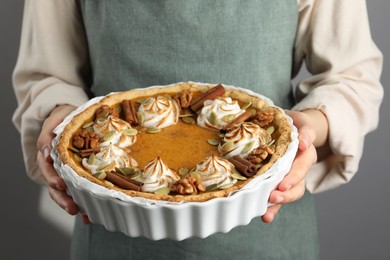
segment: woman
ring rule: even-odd
[[[383,94],[379,79],[383,59],[371,38],[368,25],[365,0],[292,0],[270,1],[263,0],[239,1],[206,0],[202,1],[110,1],[72,0],[63,1],[31,0],[26,2],[20,51],[14,75],[15,91],[20,105],[15,113],[14,122],[21,132],[25,159],[29,175],[34,180],[48,186],[52,199],[72,216],[78,213],[78,207],[66,193],[66,187],[53,168],[49,155],[53,128],[73,109],[95,95],[104,95],[112,91],[185,81],[218,82],[249,88],[270,98],[279,106],[288,109],[299,131],[299,150],[290,172],[268,199],[276,205],[270,207],[261,220],[255,219],[247,226],[237,228],[226,234],[216,234],[204,239],[188,239],[180,242],[167,240],[153,241],[142,238],[129,238],[119,233],[109,232],[97,224],[86,225],[77,219],[71,254],[74,259],[170,258],[212,259],[225,258],[318,259],[318,248],[315,209],[311,193],[327,190],[349,181],[356,172],[363,147],[364,136],[376,127],[378,120],[378,110]],[[291,79],[298,71],[303,61],[313,75],[299,84],[294,95],[291,86]],[[83,216],[84,223],[89,223],[87,216]]]

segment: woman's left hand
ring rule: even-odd
[[[281,205],[291,203],[301,198],[305,192],[305,178],[311,167],[317,161],[317,153],[316,148],[325,144],[327,139],[328,125],[326,118],[319,110],[308,110],[303,112],[287,111],[286,112],[293,120],[295,126],[297,127],[299,135],[298,137],[299,141],[298,150],[290,171],[274,191],[272,191],[269,198],[269,202],[274,204],[269,206],[266,212],[262,217],[263,222],[268,223],[272,222],[280,209]]]

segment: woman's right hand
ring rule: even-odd
[[[57,204],[71,215],[75,215],[79,213],[79,208],[70,196],[66,192],[67,188],[65,182],[57,173],[53,166],[53,162],[50,156],[51,146],[52,141],[55,136],[53,131],[57,125],[59,125],[68,114],[76,108],[70,105],[60,105],[53,109],[53,110],[43,123],[41,131],[37,141],[38,154],[37,155],[37,163],[42,175],[43,179],[48,187],[50,197]],[[87,224],[90,223],[88,217],[85,215],[81,215],[83,222]]]

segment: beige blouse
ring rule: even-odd
[[[294,70],[296,75],[304,61],[309,72],[313,74],[298,85],[296,91],[297,104],[293,109],[300,110],[312,108],[321,110],[328,117],[330,128],[329,133],[330,153],[316,163],[307,176],[307,189],[312,192],[320,192],[348,182],[357,171],[363,148],[364,136],[378,125],[379,107],[383,97],[383,89],[379,81],[382,65],[382,54],[371,39],[365,0],[298,0],[299,8],[299,23],[295,45]],[[72,104],[78,106],[87,101],[83,76],[88,70],[88,50],[77,0],[26,0],[20,48],[17,64],[13,76],[14,88],[19,106],[14,114],[13,121],[21,134],[24,157],[28,175],[37,182],[41,182],[41,175],[36,163],[36,144],[42,123],[53,108],[59,104]]]

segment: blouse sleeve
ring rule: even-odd
[[[296,92],[297,104],[293,109],[301,111],[307,109],[318,109],[326,115],[329,123],[329,150],[324,154],[319,154],[320,158],[308,174],[306,184],[308,190],[312,192],[319,192],[333,188],[349,181],[357,171],[362,154],[365,135],[376,128],[379,120],[379,109],[383,96],[383,88],[379,80],[382,68],[382,55],[372,40],[369,27],[366,4],[365,0],[299,0],[300,8],[299,25],[295,49],[295,68],[299,68],[301,61],[305,62],[307,69],[312,75],[297,86]]]
[[[18,105],[13,117],[13,122],[21,134],[21,141],[25,164],[28,175],[37,182],[41,182],[41,175],[36,164],[36,157],[37,153],[36,142],[39,135],[42,123],[53,108],[57,105],[62,104],[81,105],[88,99],[85,89],[85,76],[89,69],[86,41],[76,1],[66,0],[57,1],[47,0],[25,0],[21,40],[17,62],[13,76],[13,83]]]

